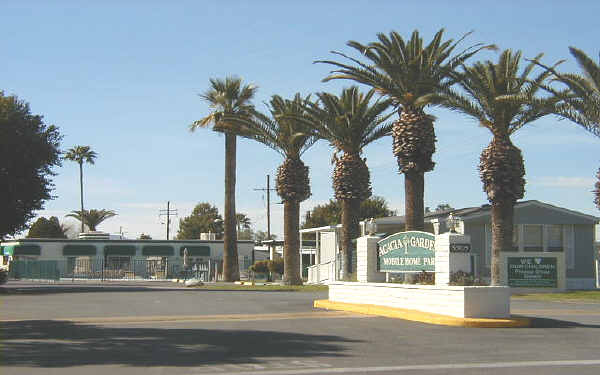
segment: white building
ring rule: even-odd
[[[535,200],[517,202],[514,209],[514,231],[512,253],[519,253],[562,252],[566,270],[566,289],[590,289],[595,287],[597,282],[598,255],[595,249],[595,226],[599,223],[600,218]],[[450,210],[425,214],[426,230],[435,234],[447,232],[446,220],[451,213],[457,221],[457,232],[471,236],[471,253],[475,260],[474,268],[477,277],[489,278],[491,257],[491,206],[486,204],[481,206]],[[316,233],[315,259],[314,266],[309,267],[309,282],[324,282],[336,280],[339,272],[337,264],[341,231],[341,225],[333,227],[314,228],[301,230],[301,234],[306,233]],[[403,215],[374,219],[377,234],[383,238],[387,236],[404,230],[405,221]],[[366,222],[361,222],[361,235],[366,234]],[[355,255],[350,263],[355,267]]]

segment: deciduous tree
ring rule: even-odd
[[[36,220],[31,226],[27,235],[27,238],[61,238],[66,239],[67,237],[66,233],[69,228],[63,224],[60,223],[57,217],[53,216],[48,219],[41,217]]]
[[[310,228],[334,225],[341,223],[341,206],[339,201],[331,199],[328,203],[315,206],[312,210],[308,212],[304,222],[301,228]],[[373,196],[361,202],[359,213],[359,221],[374,218],[390,216],[395,214],[395,212],[389,209],[388,205],[383,197]]]
[[[220,236],[223,230],[223,221],[217,207],[207,202],[203,202],[196,205],[191,215],[179,220],[179,229],[177,235],[177,240],[194,239],[200,239],[200,233],[216,233]]]
[[[0,216],[0,240],[7,235],[13,235],[27,228],[27,222],[35,217],[35,211],[42,209],[45,202],[53,198],[51,194],[53,187],[51,178],[55,175],[53,168],[61,165],[59,145],[62,137],[57,127],[44,124],[42,116],[32,114],[29,105],[15,96],[6,96],[0,90],[0,204],[2,208]]]

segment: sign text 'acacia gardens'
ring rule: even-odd
[[[435,272],[435,254],[434,250],[435,242],[435,236],[431,233],[416,231],[408,231],[394,234],[383,239],[378,242],[378,267],[380,272],[419,272],[424,271],[431,272]]]

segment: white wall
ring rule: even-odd
[[[368,304],[420,311],[462,318],[505,318],[510,317],[510,287],[479,287],[412,285],[380,283],[332,282],[329,286],[329,300],[335,302],[362,304]]]

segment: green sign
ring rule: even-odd
[[[556,288],[558,279],[557,276],[557,262],[555,257],[507,257],[508,277],[508,285],[512,287],[543,287]]]
[[[378,267],[380,272],[420,272],[422,271],[435,272],[435,255],[434,251],[435,237],[432,233],[416,231],[409,231],[407,232],[400,232],[382,239],[378,243]]]

